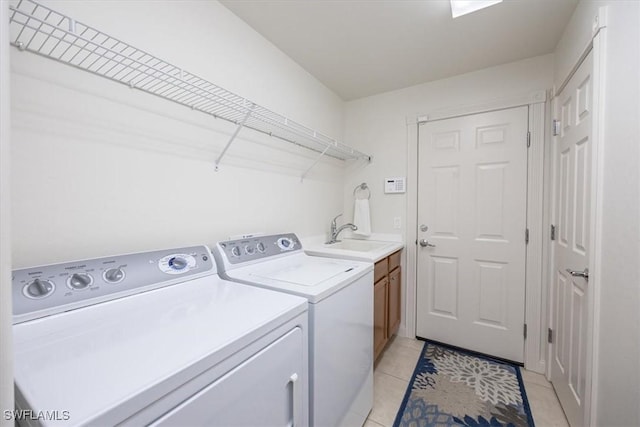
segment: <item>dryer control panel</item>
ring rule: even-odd
[[[15,270],[12,274],[13,298],[13,324],[118,298],[216,273],[211,253],[206,246],[195,246],[182,248],[122,255]]]
[[[217,243],[217,250],[225,259],[229,264],[238,264],[246,262],[270,257],[302,250],[301,242],[294,233],[263,236],[257,236],[244,239],[230,240]]]

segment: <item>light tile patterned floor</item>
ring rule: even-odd
[[[401,403],[424,343],[414,339],[399,337],[395,337],[379,360],[374,369],[374,405],[364,427],[391,427]],[[551,385],[544,376],[530,371],[521,370],[534,421],[538,427],[569,427],[566,419]]]

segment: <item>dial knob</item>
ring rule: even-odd
[[[255,253],[255,248],[253,246],[247,245],[244,249],[246,254],[251,255]]]
[[[277,244],[281,250],[291,250],[294,248],[295,244],[291,239],[286,237],[282,237],[277,240]]]
[[[233,256],[238,257],[242,254],[241,253],[240,247],[236,246],[234,246],[231,250],[232,257]]]
[[[191,254],[179,253],[174,253],[165,256],[158,261],[158,266],[161,271],[167,274],[174,275],[178,275],[183,274],[197,267],[197,262],[195,257]]]
[[[256,247],[258,251],[258,252],[263,253],[266,251],[266,248],[263,242],[259,242]]]
[[[87,288],[91,285],[93,281],[92,277],[88,274],[84,273],[76,273],[71,275],[67,281],[68,287],[74,290],[82,290]]]
[[[187,267],[188,263],[188,261],[181,257],[179,257],[175,256],[177,257],[173,257],[168,261],[168,265],[173,269],[176,270],[182,270]]]
[[[36,279],[27,285],[26,285],[23,290],[24,295],[30,298],[37,299],[46,297],[54,291],[55,287],[52,281],[46,280]]]
[[[119,267],[115,267],[117,268],[112,268],[106,271],[103,276],[105,281],[111,283],[117,283],[121,282],[124,278],[125,274],[123,269]]]

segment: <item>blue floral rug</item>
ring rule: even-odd
[[[488,426],[492,427],[509,426],[534,426],[519,367],[472,353],[427,341],[425,344],[402,403],[393,427],[461,426]]]

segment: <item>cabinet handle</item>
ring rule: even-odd
[[[298,391],[299,385],[299,377],[297,373],[293,373],[290,377],[289,382],[291,385],[292,395],[291,400],[292,410],[290,427],[296,427],[300,425],[299,418],[298,398],[297,397],[299,390]]]

